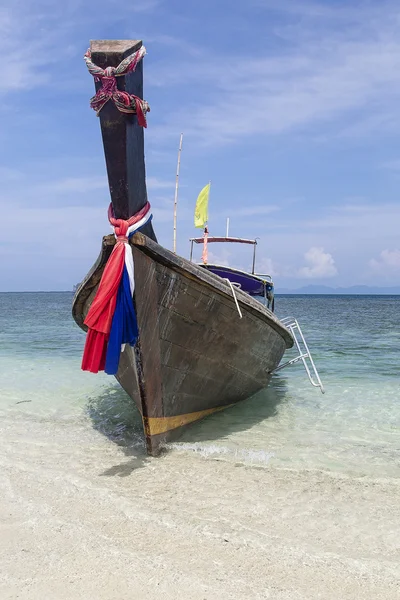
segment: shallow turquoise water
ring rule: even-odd
[[[277,373],[269,388],[251,399],[192,426],[179,443],[172,446],[170,451],[200,454],[207,458],[292,469],[325,469],[360,475],[399,476],[400,424],[400,379],[399,375],[400,333],[399,315],[400,296],[287,296],[277,298],[277,313],[280,317],[291,315],[299,320],[326,388],[325,396],[310,385],[300,364]],[[67,428],[85,423],[118,443],[141,446],[143,442],[140,420],[129,399],[111,377],[80,372],[80,362],[85,336],[74,323],[71,316],[72,293],[1,293],[0,298],[0,414],[12,425],[13,419],[25,419],[27,431],[31,420],[63,422]],[[287,357],[295,356],[291,350]]]

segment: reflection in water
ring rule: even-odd
[[[221,447],[210,447],[206,451],[201,443],[216,440],[221,441],[230,437],[237,432],[241,432],[251,429],[261,422],[276,415],[280,404],[284,403],[287,396],[287,391],[285,379],[279,376],[275,376],[267,389],[263,390],[252,397],[234,406],[210,416],[199,422],[192,424],[183,430],[182,435],[177,443],[167,445],[166,449],[181,448],[191,449],[202,454],[222,454],[229,451]],[[141,418],[133,402],[121,388],[112,386],[108,390],[89,400],[87,407],[87,413],[94,428],[123,449],[125,453],[134,451],[135,455],[145,455],[145,443]],[[261,450],[252,452],[254,459],[263,462],[271,455]],[[243,449],[247,456],[251,450]]]

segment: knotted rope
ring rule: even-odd
[[[134,268],[132,250],[129,244],[129,237],[151,219],[150,205],[148,201],[142,210],[127,220],[115,218],[111,204],[108,212],[109,222],[113,226],[117,241],[104,269],[99,286],[86,318],[84,322],[88,330],[82,362],[82,369],[96,373],[101,370],[105,370],[108,374],[116,374],[118,369],[120,353],[126,343],[135,345],[138,335],[137,322],[132,300],[134,289]]]
[[[147,127],[146,117],[146,113],[151,111],[147,102],[134,95],[124,91],[118,90],[116,77],[123,76],[135,70],[137,65],[146,53],[145,47],[143,45],[141,48],[127,57],[116,67],[107,67],[104,69],[96,65],[91,59],[91,52],[89,48],[84,57],[88,70],[93,76],[96,82],[100,81],[102,85],[95,95],[90,99],[90,105],[96,112],[98,117],[101,110],[107,102],[111,99],[120,112],[137,114],[138,124],[143,127]]]
[[[117,242],[116,246],[120,243],[128,243],[128,237],[135,231],[148,221],[151,215],[150,212],[150,203],[147,201],[144,207],[137,213],[128,219],[127,220],[115,218],[112,203],[110,203],[108,210],[108,218],[110,223],[113,227]]]

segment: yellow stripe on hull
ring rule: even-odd
[[[232,406],[232,404],[204,410],[176,416],[156,418],[154,417],[144,417],[143,419],[145,430],[147,435],[158,435],[191,423],[201,419],[211,414]]]

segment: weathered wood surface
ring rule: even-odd
[[[294,344],[290,334],[271,311],[240,290],[235,290],[244,318],[239,318],[230,287],[220,278],[159,246],[141,234],[136,234],[132,240],[135,268],[135,301],[139,325],[140,339],[136,349],[128,348],[122,353],[117,379],[134,400],[142,414],[148,452],[157,455],[163,444],[177,437],[186,425],[225,407],[247,398],[267,386],[271,372],[279,363],[286,349]],[[104,267],[104,249],[114,242],[109,237],[104,239],[102,253],[90,278],[78,291],[75,303],[75,319],[82,327],[83,317],[76,312],[86,314],[92,295],[85,291],[94,288]]]
[[[159,291],[159,334],[161,349],[161,364],[163,388],[163,404],[164,416],[204,410],[236,402],[250,396],[267,385],[270,372],[279,362],[286,348],[285,340],[266,320],[256,318],[245,309],[240,320],[233,298],[223,296],[216,291],[204,290],[201,283],[185,277],[158,263],[157,276]],[[190,410],[187,409],[190,395]]]
[[[118,110],[112,101],[108,101],[100,112],[100,120],[111,198],[116,218],[126,219],[139,211],[147,203],[147,194],[145,176],[144,141],[144,130],[138,124],[136,115],[123,113]],[[116,67],[125,58],[140,48],[143,43],[139,40],[96,40],[91,42],[90,46],[93,62],[103,69],[109,66]],[[117,85],[119,89],[143,98],[143,61],[139,61],[135,71],[125,76],[117,77]],[[152,239],[156,240],[151,222],[143,227],[143,232]],[[101,82],[96,82],[96,92],[101,86]]]
[[[141,395],[142,415],[146,438],[148,452],[153,453],[151,441],[151,433],[149,423],[149,419],[163,416],[163,394],[160,347],[158,319],[158,286],[156,278],[157,265],[152,259],[134,247],[133,253],[135,268],[135,301],[138,323],[140,323],[140,337],[138,343],[137,369],[139,373],[139,382]]]
[[[186,277],[192,278],[203,283],[205,289],[209,289],[216,290],[233,301],[231,288],[222,278],[193,263],[182,257],[176,255],[170,251],[156,243],[141,233],[136,233],[131,239],[131,244],[142,248],[145,253],[150,255],[157,262],[167,266]],[[244,307],[252,314],[259,318],[267,320],[272,328],[276,329],[285,340],[288,349],[293,346],[293,339],[289,331],[269,309],[240,289],[235,289],[235,293],[237,298]]]

